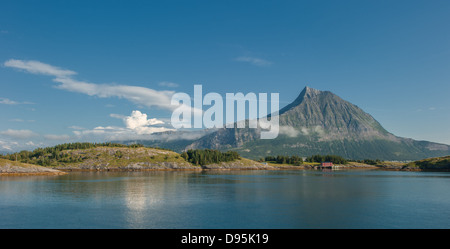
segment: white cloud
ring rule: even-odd
[[[0,104],[12,105],[27,104],[35,104],[31,102],[20,102],[11,100],[7,98],[0,98]]]
[[[8,121],[13,122],[25,122],[25,120],[21,119],[16,119],[18,118],[14,119],[11,119]]]
[[[71,137],[68,135],[62,135],[46,134],[48,135],[44,135],[43,137],[48,140],[63,140],[65,141],[70,139]]]
[[[35,122],[35,120],[26,120],[15,118],[17,119],[11,119],[8,121],[13,122]]]
[[[321,136],[325,134],[325,132],[323,128],[324,127],[319,126],[315,126],[313,129],[314,132]]]
[[[198,139],[217,130],[218,129],[212,128],[214,129],[191,130],[187,131],[178,130],[174,132],[168,133],[159,133],[153,134],[149,136],[149,139],[160,140],[164,141],[185,140],[193,140]]]
[[[19,69],[24,70],[31,73],[38,74],[49,75],[59,77],[66,77],[77,74],[76,73],[76,72],[70,70],[66,70],[37,61],[24,61],[20,60],[10,59],[4,63],[4,66],[9,67],[11,67]]]
[[[67,128],[69,128],[75,130],[84,130],[85,128],[84,127],[76,126],[71,126]]]
[[[171,104],[172,96],[176,93],[173,91],[160,91],[144,87],[137,86],[110,84],[97,84],[78,80],[73,77],[78,73],[73,71],[64,69],[37,61],[27,61],[11,59],[5,62],[4,66],[21,70],[34,74],[48,75],[53,77],[53,81],[57,83],[56,88],[63,90],[80,93],[101,98],[118,98],[125,99],[140,106],[151,107],[158,107],[167,110],[172,111],[179,107]],[[174,131],[174,129],[165,127],[164,122],[158,119],[150,118],[139,111],[134,111],[130,116],[126,116],[115,114],[109,116],[122,119],[126,127],[100,126],[93,129],[86,129],[82,127],[74,126],[68,127],[73,129],[73,135],[40,135],[28,130],[9,130],[0,132],[0,135],[23,139],[31,137],[39,137],[36,139],[45,140],[46,145],[58,140],[67,141],[100,141],[134,139],[144,139],[143,134],[147,137],[155,133],[170,131]],[[4,98],[0,98],[0,104],[31,104],[28,102],[19,102]],[[179,86],[171,82],[161,82],[159,86],[174,87]],[[203,112],[192,107],[195,116]]]
[[[178,84],[171,82],[162,82],[158,83],[159,86],[168,87],[175,88],[179,86]]]
[[[147,114],[144,114],[139,111],[136,110],[132,112],[131,116],[125,118],[125,123],[127,128],[132,129],[134,129],[138,127],[148,126],[149,125],[164,124],[164,122],[159,120],[155,118],[151,119],[147,119]]]
[[[5,141],[1,141],[0,139],[0,149],[3,150],[10,151],[12,150],[12,146],[7,142]]]
[[[0,98],[0,104],[14,105],[19,104],[18,102],[10,100],[11,99],[4,98]]]
[[[309,135],[309,132],[307,128],[305,127],[301,127],[301,132],[305,135]]]
[[[78,140],[101,141],[122,140],[145,139],[151,139],[155,133],[170,131],[174,131],[174,129],[164,127],[165,123],[161,120],[154,118],[148,118],[148,115],[137,110],[134,110],[129,116],[117,114],[110,114],[110,117],[121,119],[124,123],[125,127],[109,126],[98,126],[92,129],[74,130],[73,132]]]
[[[26,141],[28,140],[22,141],[11,141],[7,139],[5,140],[1,140],[0,142],[0,153],[2,152],[1,151],[11,153],[11,152],[15,152],[23,150],[32,150],[36,148],[37,147],[43,147],[47,146],[47,145],[41,142],[31,141]]]
[[[171,96],[175,93],[172,91],[159,91],[148,88],[137,86],[122,85],[100,84],[89,83],[67,78],[57,78],[53,81],[61,83],[57,88],[69,91],[82,93],[91,96],[96,96],[102,98],[116,97],[126,99],[134,103],[148,107],[159,107],[164,109],[171,110],[175,108],[175,106],[171,105]]]
[[[274,63],[271,62],[260,58],[246,56],[242,56],[235,59],[237,61],[243,62],[247,62],[253,65],[260,66],[269,66]]]
[[[118,114],[110,114],[110,118],[111,117],[119,119],[123,119],[127,117],[127,116],[122,115]]]
[[[30,146],[36,146],[36,144],[34,142],[30,141],[26,143],[25,144],[25,145]]]
[[[81,93],[91,96],[96,96],[102,98],[108,98],[113,97],[126,99],[140,106],[151,107],[158,107],[167,110],[172,111],[180,107],[180,105],[172,104],[172,96],[176,93],[173,91],[159,91],[145,87],[125,85],[103,84],[96,84],[77,80],[71,77],[77,72],[61,69],[57,67],[36,61],[25,61],[12,59],[5,62],[4,65],[10,67],[24,70],[30,73],[54,76],[53,81],[59,83],[56,88],[69,91]],[[204,112],[192,107],[193,115],[200,115]],[[154,129],[144,128],[146,133],[153,131],[155,132],[163,130],[162,128]],[[180,108],[191,108],[191,106],[186,106],[184,103]],[[163,84],[169,85],[170,81]],[[171,83],[173,87],[175,83]]]
[[[297,137],[300,133],[301,132],[293,127],[289,126],[280,126],[279,129],[279,133],[282,134],[286,135],[290,137]]]
[[[141,112],[137,110],[133,110],[130,116],[125,116],[116,114],[112,114],[109,116],[116,118],[122,119],[127,129],[131,130],[137,134],[151,134],[157,132],[171,131],[172,129],[167,128],[163,127],[151,127],[154,125],[161,125],[165,123],[163,121],[155,118],[149,119],[148,118],[147,114]]]
[[[165,122],[155,118],[149,118],[147,114],[140,112],[142,111],[135,110],[128,116],[116,114],[109,115],[112,117],[121,119],[124,123],[124,127],[112,126],[98,126],[92,129],[88,129],[78,126],[73,126],[67,127],[73,130],[73,135],[65,134],[56,135],[54,134],[47,134],[41,135],[29,130],[19,130],[9,129],[4,131],[0,131],[0,135],[4,138],[0,144],[0,150],[7,151],[16,151],[24,149],[32,149],[38,146],[52,146],[62,141],[65,142],[75,142],[79,141],[90,142],[102,142],[116,140],[151,139],[159,139],[160,137],[152,135],[162,132],[173,131],[175,130],[173,129],[165,127]],[[161,139],[168,139],[165,137],[161,137]],[[31,141],[27,139],[33,139]]]
[[[17,130],[9,129],[5,131],[1,131],[0,134],[3,135],[14,138],[23,139],[34,137],[38,136],[39,135],[30,130]]]
[[[116,97],[126,99],[136,104],[148,107],[158,107],[169,110],[173,110],[177,107],[171,104],[171,96],[176,92],[172,91],[159,91],[144,87],[127,85],[99,84],[91,83],[77,80],[71,77],[77,73],[73,71],[63,69],[37,61],[26,61],[11,59],[4,63],[5,66],[23,70],[30,73],[47,75],[56,77],[52,80],[60,84],[55,87],[60,89],[75,92],[86,94],[90,96],[96,96],[102,98]],[[5,103],[14,103],[6,100],[4,98]]]

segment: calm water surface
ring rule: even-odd
[[[0,228],[450,228],[450,173],[410,172],[402,172],[371,170],[328,171],[303,171],[218,171],[196,172],[183,171],[167,172],[160,171],[150,172],[85,172],[71,173],[64,176],[0,177]]]

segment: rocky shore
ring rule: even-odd
[[[94,147],[96,148],[65,150],[60,152],[60,161],[52,163],[48,166],[41,166],[13,161],[5,159],[0,159],[0,176],[25,175],[61,175],[69,172],[82,171],[153,171],[158,170],[165,171],[188,170],[198,171],[205,170],[287,170],[320,169],[324,168],[317,164],[305,163],[299,166],[284,164],[263,163],[244,158],[229,162],[224,162],[199,166],[191,163],[187,161],[177,153],[170,151],[153,148],[149,148],[141,147],[137,148],[119,147]],[[432,167],[427,164],[441,164],[450,162],[450,158],[433,159],[431,163],[425,162],[414,162],[417,164],[394,162],[384,162],[378,165],[372,165],[356,162],[350,162],[344,165],[335,165],[331,169],[371,169],[394,170],[421,171],[426,170],[423,168],[441,169],[446,167]]]
[[[261,163],[247,159],[241,159],[236,161],[228,162],[224,162],[216,164],[213,164],[202,166],[203,169],[227,170],[231,169],[232,170],[240,169],[241,170],[273,170],[277,168],[275,167]]]
[[[63,166],[55,167],[55,169],[62,171],[68,172],[73,171],[141,171],[164,170],[170,171],[171,170],[240,170],[272,170],[277,168],[254,161],[246,159],[235,160],[237,161],[228,162],[224,162],[217,164],[213,164],[201,166],[194,165],[187,162],[144,162],[132,163],[125,166],[113,166],[106,164],[95,165],[89,164],[83,164],[67,166]]]
[[[127,165],[121,166],[117,166],[106,164],[99,164],[95,165],[89,164],[84,164],[65,166],[60,166],[54,168],[61,171],[136,171],[159,170],[202,170],[202,167],[193,165],[188,163],[172,162],[160,162],[156,163],[146,162],[137,162],[135,163],[131,163]]]
[[[44,167],[35,165],[22,163],[3,159],[0,159],[0,176],[14,176],[37,175],[63,175],[68,173],[58,170]]]

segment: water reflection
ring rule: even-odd
[[[300,170],[295,171],[182,171],[116,172],[78,172],[62,176],[48,177],[26,177],[10,178],[0,177],[0,227],[51,228],[395,228],[450,227],[450,196],[446,189],[450,188],[449,173],[432,173],[374,171],[368,170],[332,171]],[[418,221],[419,216],[424,219]]]

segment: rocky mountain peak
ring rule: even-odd
[[[305,94],[304,95],[308,97],[313,97],[323,92],[321,91],[307,86],[303,89],[302,93],[304,92]]]
[[[298,106],[303,102],[306,100],[311,100],[325,92],[306,86],[301,92],[297,98],[290,104],[281,109],[279,113],[282,114]]]
[[[280,125],[283,126],[293,127],[302,130],[309,130],[311,131],[319,129],[321,132],[321,139],[331,140],[340,139],[347,139],[351,138],[357,140],[370,138],[385,138],[390,137],[388,133],[373,117],[356,106],[342,99],[338,96],[328,91],[321,91],[309,87],[305,87],[296,100],[284,108],[280,110]]]

